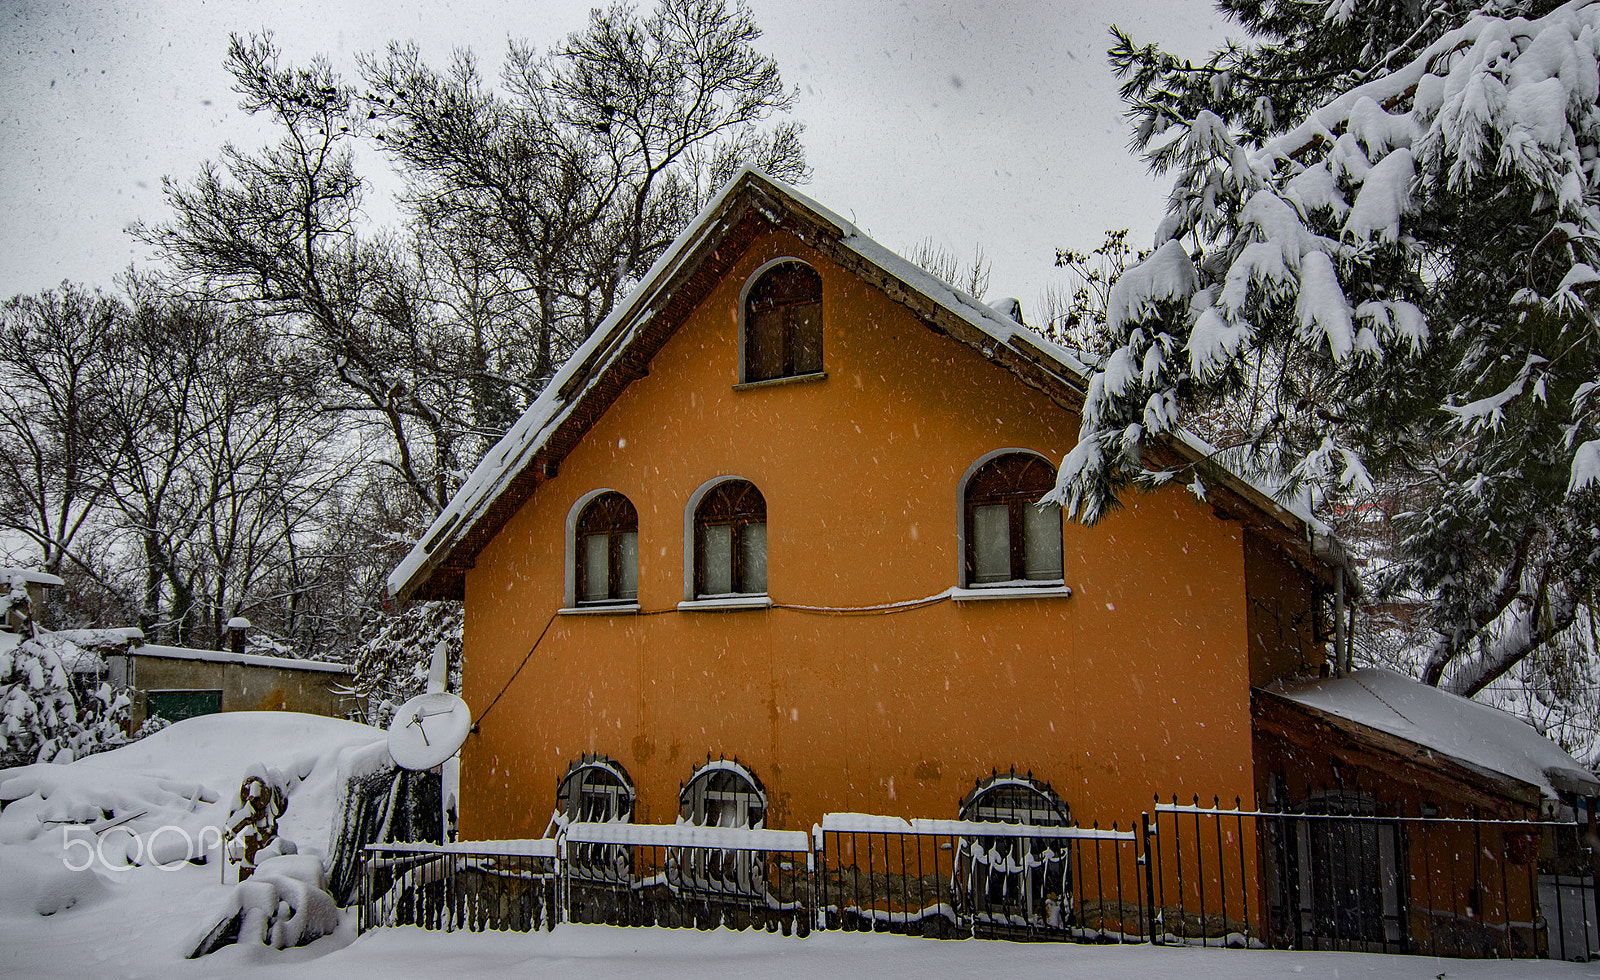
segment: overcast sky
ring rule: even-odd
[[[805,146],[815,176],[802,190],[898,252],[926,239],[967,259],[980,246],[993,266],[988,299],[1017,295],[1031,312],[1050,279],[1056,247],[1093,248],[1108,228],[1132,227],[1134,243],[1145,245],[1163,209],[1165,190],[1126,149],[1127,130],[1105,57],[1108,23],[1197,57],[1222,40],[1224,28],[1204,0],[1076,0],[1072,2],[913,2],[751,0],[764,51],[776,57],[786,82],[800,92],[794,116],[806,125]],[[69,3],[5,0],[0,12],[0,298],[43,290],[65,279],[107,287],[131,263],[147,266],[152,259],[124,230],[132,221],[163,221],[162,176],[187,180],[229,140],[252,150],[264,143],[266,130],[243,115],[221,65],[230,32],[273,31],[291,63],[322,53],[352,75],[355,54],[380,48],[391,39],[416,39],[429,62],[442,67],[454,47],[471,47],[487,68],[498,68],[509,35],[548,47],[584,25],[592,1],[489,2],[174,0]],[[400,220],[381,192],[394,184],[375,155],[360,163],[379,191],[368,211],[378,223]]]

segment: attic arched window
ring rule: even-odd
[[[636,510],[626,496],[614,491],[607,491],[593,498],[581,511],[575,526],[574,569],[575,598],[580,605],[597,605],[631,603],[637,601],[638,521]]]
[[[741,380],[751,382],[819,373],[823,370],[821,280],[817,272],[797,259],[777,262],[762,273],[749,288],[744,303],[744,374]]]
[[[1069,841],[1060,837],[1029,836],[1013,832],[1007,835],[963,838],[956,860],[956,899],[979,921],[1016,924],[1019,919],[1034,927],[1065,928],[1072,911],[1070,852]],[[978,783],[962,801],[959,816],[966,821],[1017,824],[1033,827],[1070,827],[1071,819],[1067,803],[1045,782],[1013,772],[995,775]]]
[[[1058,507],[1037,502],[1055,486],[1056,470],[1046,459],[1029,451],[1002,452],[978,466],[969,476],[962,491],[965,546],[964,583],[968,588],[1009,584],[1060,585],[1063,581],[1061,512]]]
[[[695,598],[737,595],[761,595],[767,592],[767,531],[765,498],[754,485],[745,480],[731,479],[715,485],[700,499],[694,515]]]

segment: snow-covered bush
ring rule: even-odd
[[[115,691],[102,681],[80,693],[73,688],[73,670],[81,666],[83,658],[98,659],[61,634],[46,633],[25,639],[8,649],[0,649],[0,768],[43,762],[63,763],[126,743],[125,726],[131,701],[126,692]]]

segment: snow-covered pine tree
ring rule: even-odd
[[[1593,598],[1600,567],[1600,331],[1592,305],[1600,269],[1600,3],[1397,3],[1381,0],[1298,3],[1231,0],[1221,6],[1264,38],[1227,48],[1198,68],[1118,35],[1112,55],[1147,159],[1175,182],[1152,256],[1124,274],[1109,297],[1107,323],[1114,346],[1090,381],[1079,442],[1062,467],[1055,498],[1079,520],[1096,521],[1133,481],[1171,479],[1141,466],[1143,443],[1180,426],[1186,414],[1260,384],[1268,407],[1234,450],[1292,492],[1327,494],[1370,487],[1373,474],[1406,473],[1413,490],[1385,587],[1425,599],[1430,640],[1416,655],[1427,679],[1462,693],[1476,693],[1575,622]]]
[[[42,633],[4,649],[4,641],[16,638],[14,634],[0,634],[0,768],[48,762],[65,763],[127,742],[123,726],[128,718],[129,698],[103,682],[79,695],[73,688],[69,658],[94,657],[57,633]]]
[[[409,698],[425,692],[433,653],[443,643],[447,654],[449,671],[445,689],[452,692],[460,692],[463,605],[453,601],[424,601],[411,603],[399,615],[384,613],[367,626],[355,654],[354,671],[350,691],[365,702],[365,721],[373,726],[386,727],[397,708]]]

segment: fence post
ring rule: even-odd
[[[1145,889],[1147,908],[1147,939],[1152,944],[1158,944],[1156,932],[1156,914],[1152,849],[1150,842],[1155,837],[1156,829],[1151,825],[1150,812],[1141,812],[1141,844],[1143,853],[1138,856],[1138,860],[1144,867]]]
[[[567,842],[565,826],[558,826],[555,837],[554,877],[551,898],[554,906],[547,915],[552,932],[557,922],[570,922],[568,906],[570,898],[570,883],[568,879]]]

